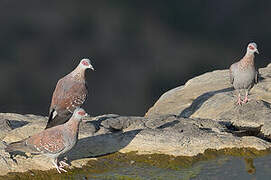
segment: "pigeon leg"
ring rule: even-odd
[[[61,171],[60,171],[58,166],[56,162],[55,161],[54,159],[52,162],[55,168],[57,169],[58,173],[61,173]]]
[[[67,163],[68,161],[68,159],[66,155],[63,159],[64,160],[59,161],[60,168],[61,167],[69,166],[71,165]]]
[[[52,161],[55,168],[57,169],[58,173],[61,173],[61,171],[66,172],[68,172],[66,170],[61,167],[57,165],[57,160],[55,159]]]
[[[63,160],[61,161],[59,161],[60,167],[71,166]]]
[[[245,98],[242,102],[244,104],[248,102],[249,101],[248,96],[248,91],[246,89]]]
[[[238,96],[237,105],[242,105],[242,103],[240,91],[238,91]]]

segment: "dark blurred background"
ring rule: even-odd
[[[261,68],[271,62],[271,25],[270,21],[271,13],[271,1],[237,0],[220,1],[216,0],[172,0],[168,1],[152,0],[145,1],[137,0],[131,1],[125,0],[105,1],[101,0],[93,1],[73,1],[67,0],[49,1],[24,1],[4,0],[0,2],[0,75],[0,112],[8,112],[29,113],[47,115],[52,93],[55,87],[57,80],[73,70],[84,56],[93,60],[96,71],[86,73],[90,93],[86,105],[89,115],[96,115],[110,113],[115,113],[123,115],[143,115],[164,92],[185,83],[188,79],[208,71],[228,68],[233,62],[238,60],[244,55],[248,42],[255,41],[261,54],[256,57],[256,65]]]

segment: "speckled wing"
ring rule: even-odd
[[[49,117],[48,122],[46,128],[48,128],[61,124],[65,123],[70,117],[73,112],[77,107],[81,107],[85,101],[87,97],[87,90],[85,82],[82,82],[74,81],[70,79],[64,78],[65,79],[60,79],[57,84],[56,88],[53,94],[52,100],[49,112]]]
[[[234,75],[235,69],[237,65],[236,63],[235,63],[231,65],[229,71],[230,79],[230,83],[233,84],[234,80]]]
[[[85,83],[74,81],[63,82],[63,80],[61,81],[59,81],[58,86],[57,86],[53,95],[51,106],[51,108],[53,108],[60,112],[58,112],[58,115],[62,111],[68,110],[69,112],[73,113],[74,109],[79,106],[81,106],[84,102],[86,98],[87,94],[87,90],[85,86]]]
[[[254,82],[256,85],[259,81],[260,75],[258,70],[256,68],[255,72],[256,70]]]
[[[64,150],[65,148],[64,137],[62,131],[57,128],[51,128],[53,129],[48,129],[31,137],[27,139],[26,140],[25,144],[33,149],[36,149],[36,151],[42,153],[46,153],[55,154],[60,152]]]
[[[75,112],[74,111],[77,107],[81,107],[85,101],[87,97],[87,89],[85,83],[79,82],[75,82],[64,94],[62,101],[61,100],[63,107],[64,107],[71,113]]]
[[[9,144],[5,149],[8,152],[14,152],[18,151],[31,153],[35,154],[46,153],[52,153],[54,154],[62,151],[65,147],[63,136],[62,132],[58,130],[60,129],[55,128],[51,128],[51,129],[46,130],[33,136],[20,141],[14,142]]]

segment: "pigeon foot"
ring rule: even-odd
[[[61,171],[66,172],[68,172],[60,166],[57,165],[57,163],[53,162],[55,168],[57,169],[58,173],[61,173]]]
[[[248,99],[247,95],[244,100],[242,102],[243,104],[247,103],[250,99]]]
[[[59,167],[71,166],[69,164],[64,161],[59,161],[60,166]]]
[[[242,102],[241,98],[238,98],[237,103],[235,104],[242,106]]]

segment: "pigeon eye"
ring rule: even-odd
[[[87,61],[83,61],[82,64],[86,66],[89,66],[89,63]]]
[[[79,111],[78,114],[82,116],[86,115],[85,114],[85,112],[83,111]]]
[[[249,48],[249,49],[254,50],[255,48],[254,47],[250,45]]]

